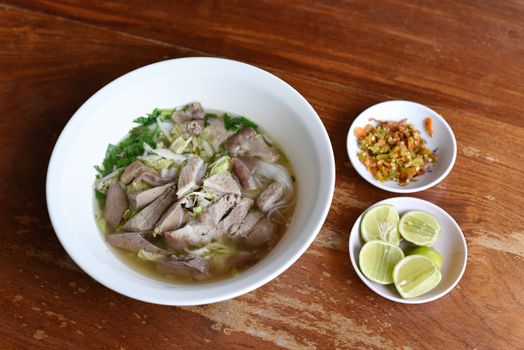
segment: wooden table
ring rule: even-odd
[[[524,2],[520,1],[324,1],[205,1],[194,4],[190,1],[88,1],[3,0],[0,5],[0,147],[2,156],[0,197],[2,240],[0,255],[0,349],[127,349],[203,348],[222,349],[266,348],[467,349],[524,349],[524,180]],[[151,62],[186,56],[220,56],[251,63],[271,72],[290,83],[310,101],[325,123],[335,150],[337,173],[335,196],[329,216],[313,245],[292,267],[276,279],[253,292],[230,301],[199,307],[168,307],[152,305],[122,297],[92,280],[72,262],[60,245],[49,222],[45,201],[45,176],[49,156],[58,135],[74,111],[93,93],[119,75]],[[453,215],[463,229],[469,246],[468,266],[462,281],[450,294],[437,301],[420,306],[395,304],[374,294],[358,278],[349,262],[347,244],[349,230],[358,215],[373,202],[396,196],[368,185],[350,166],[345,149],[346,132],[352,120],[367,106],[389,99],[407,99],[424,103],[444,115],[454,130],[458,141],[458,158],[452,173],[439,186],[414,195],[439,205]]]

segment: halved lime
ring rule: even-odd
[[[396,245],[379,240],[378,240],[368,242],[360,249],[359,260],[360,269],[365,276],[372,281],[381,284],[388,284],[393,283],[392,273],[395,266],[404,256],[403,251]]]
[[[398,230],[399,216],[395,207],[391,205],[379,205],[369,209],[364,213],[360,227],[363,240],[367,242],[374,240],[380,240],[399,245],[399,235]]]
[[[405,240],[420,246],[428,246],[434,243],[440,235],[441,227],[437,219],[431,214],[421,211],[409,211],[402,216],[398,226],[400,233]]]
[[[404,258],[397,263],[393,271],[393,280],[397,290],[403,298],[413,298],[424,294],[436,287],[441,280],[441,273],[438,267],[432,260],[425,256],[419,255],[412,255]]]
[[[406,256],[415,255],[422,255],[427,257],[433,261],[438,267],[440,269],[442,265],[442,257],[440,253],[434,248],[427,247],[423,246],[419,246],[411,249],[407,252]]]

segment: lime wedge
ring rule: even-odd
[[[433,261],[438,267],[440,269],[442,265],[442,257],[441,255],[436,249],[428,247],[422,246],[418,246],[420,247],[415,247],[409,250],[406,255],[408,256],[411,255],[422,255],[427,257]]]
[[[403,251],[396,245],[383,241],[377,240],[367,242],[360,251],[359,260],[360,269],[365,276],[372,281],[381,284],[389,284],[393,283],[392,273],[395,266],[404,256]]]
[[[441,231],[440,225],[437,219],[432,215],[422,211],[409,211],[402,216],[399,223],[399,229],[400,233],[405,240],[420,246],[428,246],[435,243]]]
[[[395,207],[391,205],[380,205],[370,208],[365,212],[360,226],[361,230],[362,238],[367,242],[374,240],[380,240],[399,245],[399,237],[398,228],[399,216]]]
[[[398,262],[393,271],[393,280],[397,290],[403,298],[413,298],[424,294],[436,287],[441,280],[441,272],[435,263],[430,259],[421,255],[412,255],[404,258]]]

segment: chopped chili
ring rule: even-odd
[[[430,164],[435,163],[437,159],[437,155],[425,146],[425,141],[420,135],[420,131],[410,124],[405,119],[399,122],[384,121],[386,122],[376,121],[378,125],[374,126],[369,124],[362,128],[355,128],[354,134],[357,138],[360,151],[358,155],[360,160],[373,175],[376,179],[382,182],[393,180],[404,186],[411,182],[416,181],[416,177],[422,175],[427,171]],[[430,129],[428,130],[428,123],[426,119],[425,124],[429,134],[432,135],[431,120],[429,123]]]
[[[424,122],[425,128],[430,137],[433,137],[432,119],[432,118],[429,117],[424,120]]]

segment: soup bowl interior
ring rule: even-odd
[[[287,84],[269,73],[249,65],[227,60],[208,58],[188,58],[161,62],[141,68],[125,75],[109,84],[94,95],[76,112],[63,131],[56,145],[49,165],[46,189],[49,213],[57,236],[68,253],[83,270],[102,284],[124,295],[148,302],[171,305],[192,305],[209,303],[231,298],[255,289],[283,272],[306,250],[316,236],[326,216],[331,202],[334,186],[334,156],[328,136],[317,114],[302,96]],[[199,101],[207,108],[231,112],[249,117],[278,142],[286,153],[295,171],[298,190],[294,221],[277,245],[262,261],[238,276],[219,281],[199,284],[180,284],[163,282],[146,276],[134,270],[119,259],[110,249],[96,225],[92,184],[95,179],[94,165],[101,163],[108,143],[118,143],[133,126],[132,120],[158,107],[163,108],[178,106],[191,101]]]

